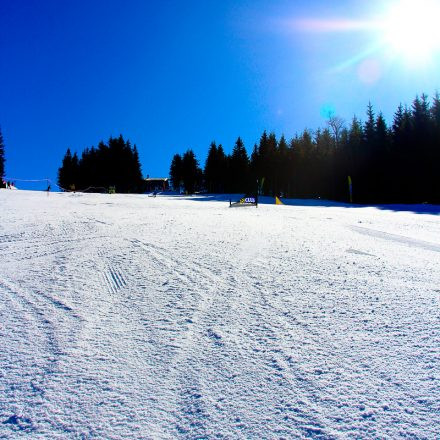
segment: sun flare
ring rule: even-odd
[[[439,24],[440,14],[440,3],[436,0],[403,0],[393,4],[386,13],[382,26],[384,34],[384,41],[387,47],[396,55],[404,58],[410,61],[415,61],[428,60],[436,54],[440,49],[440,28]]]

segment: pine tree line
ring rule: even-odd
[[[172,184],[175,189],[181,189],[190,194],[196,191],[202,190],[206,190],[211,193],[226,193],[245,192],[251,184],[249,163],[249,159],[245,147],[240,137],[236,142],[231,155],[226,155],[222,146],[212,142],[209,150],[204,170],[201,169],[193,151],[190,149],[182,155],[176,153],[172,160],[170,168],[170,179]]]
[[[143,181],[138,153],[136,145],[132,147],[129,140],[124,141],[122,135],[117,138],[110,138],[107,144],[101,141],[98,146],[85,149],[82,154],[80,159],[76,153],[72,154],[69,148],[63,158],[62,165],[58,171],[58,185],[65,190],[76,190],[105,191],[114,186],[116,193],[143,192]]]
[[[348,176],[353,180],[353,201],[359,203],[440,203],[440,97],[437,93],[430,104],[426,95],[416,98],[410,107],[399,106],[394,116],[393,123],[388,126],[381,112],[376,115],[371,104],[367,107],[367,117],[364,123],[355,116],[347,128],[339,117],[330,116],[327,127],[313,132],[306,130],[289,141],[283,136],[278,140],[274,133],[263,133],[249,157],[241,139],[238,138],[230,155],[226,154],[222,146],[214,142],[210,145],[203,174],[191,149],[182,156],[176,154],[173,158],[170,169],[170,177],[174,188],[181,187],[190,193],[203,188],[212,193],[244,193],[254,190],[257,178],[263,195],[281,195],[292,198],[318,198],[345,201],[349,201]]]
[[[203,181],[203,173],[193,151],[190,149],[182,156],[176,153],[172,160],[170,168],[170,175],[175,189],[177,190],[183,187],[187,193],[191,194],[202,189]]]

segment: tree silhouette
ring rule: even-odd
[[[175,190],[179,190],[183,183],[183,176],[182,159],[181,155],[177,154],[176,153],[173,157],[170,167],[170,173],[169,171],[170,176],[171,184],[174,189]]]
[[[110,138],[107,144],[101,141],[97,148],[93,147],[87,148],[83,151],[80,160],[76,154],[72,155],[70,149],[68,149],[63,159],[62,165],[58,171],[58,185],[65,190],[70,190],[74,188],[77,190],[100,191],[108,190],[109,187],[114,187],[117,192],[127,193],[130,192],[143,192],[143,182],[141,168],[138,153],[136,146],[132,147],[129,140],[125,141],[121,135],[117,138]]]
[[[65,190],[69,190],[73,189],[72,186],[74,187],[76,181],[78,184],[78,172],[77,168],[78,164],[76,153],[75,154],[76,160],[73,159],[70,148],[68,148],[62,161],[62,165],[58,171],[58,186]],[[75,160],[76,162],[76,167],[75,164]]]
[[[4,177],[5,173],[5,150],[2,132],[0,127],[0,179],[2,179]]]
[[[343,130],[345,123],[344,119],[338,116],[331,114],[330,114],[328,118],[328,119],[327,123],[333,134],[335,141],[336,147],[338,147],[341,134],[342,130]]]
[[[249,189],[249,159],[243,143],[239,136],[235,144],[229,161],[230,171],[229,175],[230,183],[230,191],[233,193],[238,193],[247,192]]]
[[[347,129],[341,118],[330,115],[326,128],[313,131],[305,130],[288,142],[283,136],[277,141],[275,134],[264,131],[258,143],[254,146],[249,160],[241,138],[237,139],[231,154],[226,157],[221,146],[211,143],[205,165],[205,188],[211,192],[246,192],[249,188],[254,189],[257,178],[262,184],[262,193],[266,195],[282,194],[289,197],[312,198],[324,198],[349,202],[348,175],[353,183],[353,200],[357,203],[440,203],[440,103],[440,98],[437,92],[430,105],[427,95],[416,97],[409,108],[400,104],[389,127],[380,111],[376,114],[371,103],[367,105],[366,122],[362,121],[355,116]]]
[[[207,158],[205,164],[204,172],[205,184],[207,191],[210,193],[216,192],[217,180],[218,157],[217,159],[218,151],[217,146],[215,142],[212,142],[209,149]]]
[[[193,151],[190,149],[184,153],[182,160],[182,177],[184,189],[187,194],[192,194],[201,187],[202,179],[203,176],[202,171],[199,167],[198,162]]]

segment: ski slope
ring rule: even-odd
[[[199,439],[285,438],[350,439],[440,438],[440,215],[376,208],[307,203],[290,206],[261,205],[257,208],[228,208],[228,202],[199,197],[80,194],[67,194],[1,190],[0,195],[0,438]]]

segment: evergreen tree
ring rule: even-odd
[[[346,182],[348,182],[348,176],[350,176],[352,181],[353,197],[353,201],[359,201],[358,196],[362,194],[361,169],[365,160],[362,141],[364,137],[362,123],[355,117],[353,117],[348,133],[347,142],[346,146],[344,147],[345,155],[345,170],[344,175],[340,177]],[[349,194],[347,190],[345,200],[349,201]]]
[[[375,184],[374,182],[376,178],[375,170],[373,162],[374,158],[373,156],[375,147],[375,116],[371,102],[368,103],[367,110],[367,119],[365,123],[364,122],[362,149],[362,165],[360,169],[360,174],[358,177],[358,189],[359,201],[366,201],[370,202],[372,193],[371,188],[373,188]]]
[[[207,158],[205,163],[204,174],[205,185],[208,192],[212,193],[216,192],[217,181],[218,157],[218,151],[216,143],[212,142],[209,149]]]
[[[336,199],[336,167],[335,158],[336,138],[331,134],[329,129],[327,128],[323,130],[318,130],[315,139],[316,147],[314,150],[313,160],[310,165],[313,178],[313,192],[316,196],[327,199],[329,198]],[[338,140],[340,136],[340,129],[338,126]]]
[[[409,181],[412,166],[411,163],[414,159],[412,156],[411,140],[412,132],[411,124],[412,125],[410,112],[408,108],[404,107],[400,104],[394,116],[391,132],[391,151],[390,155],[391,169],[390,202],[404,202],[409,200],[410,195],[413,191]],[[407,196],[402,197],[403,193]]]
[[[246,193],[249,189],[249,161],[248,156],[243,143],[239,136],[234,146],[230,160],[230,191],[233,193]]]
[[[411,140],[414,148],[417,148],[416,161],[413,160],[412,169],[413,201],[418,203],[427,201],[425,196],[426,190],[426,186],[430,186],[435,183],[431,178],[431,169],[432,169],[430,149],[432,131],[433,127],[427,95],[423,94],[420,98],[417,96],[412,105],[412,135]]]
[[[138,150],[136,145],[134,145],[132,151],[130,162],[131,160],[130,169],[132,174],[131,178],[135,186],[134,185],[135,192],[142,192],[144,188],[143,183],[143,179],[142,170]]]
[[[228,172],[228,161],[222,145],[220,144],[217,148],[217,156],[215,172],[214,179],[215,177],[215,186],[214,190],[218,193],[222,193],[226,191],[227,186]]]
[[[313,158],[315,150],[315,146],[312,137],[312,135],[309,130],[304,130],[301,136],[296,136],[291,142],[291,147],[293,167],[291,182],[291,186],[293,189],[293,197],[297,197],[312,198],[317,196],[314,191],[313,187],[313,183],[315,179],[313,167]]]
[[[59,187],[66,190],[70,190],[70,186],[74,184],[72,173],[72,157],[71,153],[70,148],[68,148],[62,161],[62,166],[58,170],[58,177],[57,181]]]
[[[431,109],[431,115],[437,134],[440,129],[440,94],[437,92],[434,97]]]
[[[80,171],[79,160],[77,153],[75,152],[72,157],[71,166],[71,174],[72,186],[68,189],[75,190],[76,190],[79,182]]]
[[[198,162],[193,151],[190,149],[183,155],[182,162],[182,178],[185,191],[188,194],[192,194],[200,188],[203,174],[199,167]]]
[[[372,145],[374,141],[375,129],[375,117],[372,105],[370,101],[367,107],[367,121],[365,122],[364,131],[364,139],[366,144],[371,146]]]
[[[212,142],[209,149],[207,158],[205,163],[204,176],[206,190],[211,193],[222,193],[227,189],[228,169],[228,161],[223,149],[222,145],[217,146],[215,142]]]
[[[289,174],[290,170],[289,163],[289,149],[284,135],[282,135],[279,141],[278,146],[277,165],[278,175],[279,181],[278,179],[279,187],[278,185],[279,194],[285,196],[289,193]]]
[[[429,172],[431,179],[431,194],[429,198],[433,203],[440,204],[440,180],[438,177],[440,174],[440,96],[437,92],[433,98],[433,102],[431,107],[432,129],[432,137],[430,147],[431,166]]]
[[[253,167],[256,172],[257,177],[260,183],[261,192],[265,195],[268,191],[268,170],[267,166],[269,155],[269,141],[268,136],[266,131],[264,131],[260,139],[255,160]]]
[[[352,177],[348,171],[349,166],[349,162],[347,151],[347,147],[349,144],[349,137],[350,133],[348,128],[344,127],[341,131],[338,146],[335,152],[335,184],[336,194],[335,196],[336,200],[348,202],[350,200],[348,188],[348,176]]]
[[[267,145],[267,160],[266,165],[267,173],[267,180],[266,185],[267,191],[267,195],[273,195],[271,196],[279,195],[279,176],[277,167],[278,165],[278,144],[275,133],[271,132],[269,135]]]
[[[3,138],[1,130],[1,127],[0,130],[0,179],[4,179],[3,178],[5,175],[5,151]]]
[[[180,190],[181,185],[182,187],[183,181],[182,155],[176,154],[173,157],[170,168],[170,172],[169,173],[172,187],[176,191]]]
[[[376,119],[375,126],[375,131],[373,157],[371,162],[373,177],[372,188],[370,189],[372,198],[375,202],[386,202],[388,198],[389,190],[391,183],[389,176],[388,166],[390,150],[389,145],[389,132],[384,118],[381,112],[380,112]]]
[[[257,180],[260,186],[260,176],[258,170],[258,165],[259,157],[258,148],[257,144],[254,144],[253,150],[250,157],[249,169],[251,184],[256,186]]]

